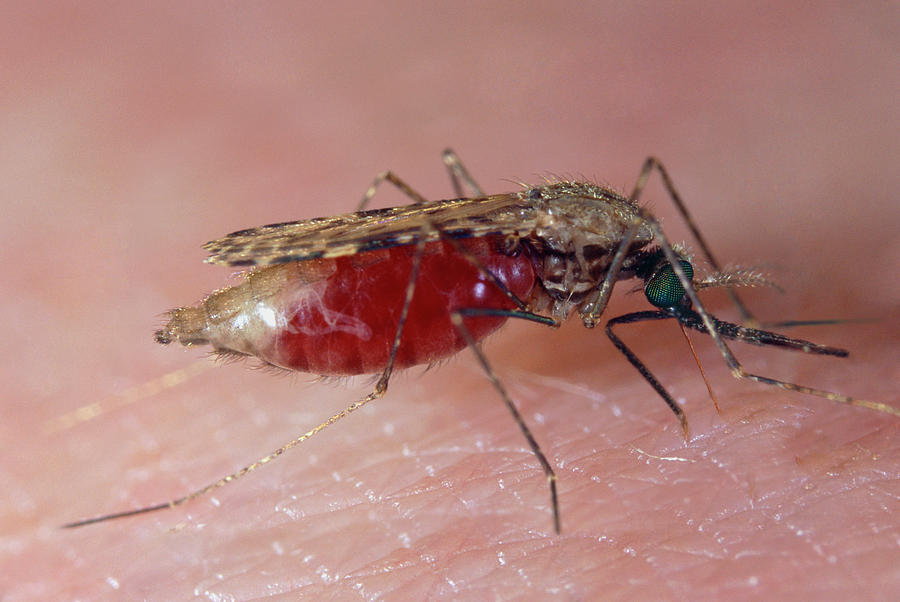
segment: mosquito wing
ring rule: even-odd
[[[319,258],[345,256],[366,251],[416,243],[423,235],[428,243],[446,236],[457,238],[526,233],[534,228],[535,208],[519,194],[513,193],[485,197],[435,201],[392,208],[370,210],[336,216],[273,224],[235,232],[203,245],[210,255],[205,262],[234,266],[266,265]]]

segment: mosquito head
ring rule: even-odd
[[[671,265],[667,262],[661,262],[656,269],[645,278],[644,291],[646,298],[652,305],[664,309],[672,308],[681,305],[686,293],[685,289]],[[691,263],[682,258],[679,263],[687,278],[692,280],[694,272]]]

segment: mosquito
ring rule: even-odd
[[[206,244],[207,263],[251,268],[239,284],[213,292],[196,306],[176,308],[154,338],[161,344],[208,345],[220,356],[256,357],[266,364],[289,370],[326,375],[380,374],[372,392],[262,458],[191,493],[163,503],[76,521],[63,526],[70,528],[172,508],[214,491],[265,465],[356,410],[385,395],[394,370],[434,364],[469,347],[541,465],[549,486],[554,530],[561,531],[556,472],[478,344],[511,318],[556,328],[575,313],[587,328],[595,328],[617,281],[637,278],[652,309],[625,314],[606,321],[605,331],[610,340],[673,411],[689,441],[688,421],[682,409],[632,350],[614,332],[615,327],[646,321],[671,320],[711,337],[734,377],[900,416],[900,409],[748,372],[735,357],[725,339],[845,358],[847,351],[759,329],[733,288],[769,284],[761,275],[739,270],[723,271],[704,240],[662,163],[652,156],[645,161],[630,196],[589,182],[558,180],[504,194],[485,195],[456,154],[448,149],[442,153],[457,199],[429,201],[389,170],[376,176],[355,213],[275,224],[235,232]],[[653,171],[659,174],[666,190],[714,272],[704,280],[697,277],[687,251],[669,242],[655,217],[637,203]],[[742,325],[719,320],[704,308],[697,291],[713,287],[726,287],[742,317]],[[382,183],[389,182],[413,201],[411,205],[382,209],[365,209]]]

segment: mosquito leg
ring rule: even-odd
[[[387,180],[415,203],[424,203],[428,200],[391,171],[384,171],[377,175],[367,190],[363,198],[357,207],[356,211],[363,211],[368,204],[375,195],[380,184]]]
[[[615,346],[628,360],[663,399],[679,420],[684,434],[685,441],[689,441],[689,429],[687,419],[683,411],[666,390],[637,356],[631,350],[613,331],[613,327],[619,324],[635,323],[642,321],[671,319],[675,316],[663,311],[642,311],[627,314],[610,319],[606,325],[606,333]]]
[[[371,393],[362,399],[358,400],[310,430],[280,447],[267,455],[237,471],[182,497],[165,502],[133,510],[110,514],[65,524],[61,528],[74,528],[105,521],[139,515],[179,506],[222,487],[267,464],[329,426],[374,400],[381,398],[386,393],[414,293],[424,251],[426,236],[420,236],[416,243],[416,252],[413,258],[409,281],[407,286],[403,305],[386,367]],[[431,227],[426,224],[423,228],[423,232]]]
[[[133,510],[109,514],[64,524],[61,528],[74,528],[111,520],[139,515],[176,507],[184,504],[192,500],[205,495],[230,483],[274,460],[289,450],[297,446],[322,430],[372,401],[382,396],[384,392],[377,389],[366,397],[355,402],[317,426],[256,461],[235,472],[182,497],[166,502]]]
[[[532,322],[551,327],[558,327],[562,324],[551,317],[527,311],[513,310],[509,310],[497,308],[461,308],[454,311],[464,317],[497,317],[521,319]]]
[[[517,296],[501,281],[489,270],[482,263],[476,256],[457,240],[447,235],[443,232],[439,231],[442,240],[453,246],[456,251],[465,259],[478,270],[479,274],[483,275],[520,309],[524,311],[528,309],[528,304]]]
[[[558,535],[561,531],[561,525],[557,491],[557,475],[504,387],[494,372],[485,356],[464,324],[464,318],[477,317],[479,316],[517,318],[551,326],[558,326],[557,322],[551,318],[525,311],[479,308],[462,308],[451,313],[451,321],[466,341],[468,346],[472,349],[490,382],[500,395],[541,466],[546,476],[550,489],[554,528]]]
[[[461,199],[465,194],[462,188],[461,181],[465,183],[479,198],[485,195],[453,150],[447,149],[442,152],[443,162],[447,167],[456,196]],[[356,210],[360,211],[364,210],[376,193],[381,183],[388,181],[407,196],[415,203],[422,203],[427,202],[426,198],[414,189],[398,176],[391,171],[384,171],[377,175],[363,197]]]
[[[455,152],[448,148],[443,151],[442,156],[443,162],[447,166],[453,188],[457,198],[462,198],[466,196],[462,186],[461,182],[465,182],[469,189],[475,193],[474,197],[482,197],[486,195],[470,174]]]
[[[595,296],[590,302],[586,303],[580,311],[584,326],[588,328],[595,327],[598,319],[605,309],[610,298],[613,287],[619,278],[622,266],[628,254],[631,243],[641,222],[636,220],[623,238],[608,268],[605,276]]]
[[[403,330],[408,317],[410,307],[412,302],[424,252],[427,237],[425,235],[427,230],[431,229],[430,224],[424,224],[422,233],[417,240],[410,275],[396,332],[392,343],[387,366],[376,384],[373,394],[380,392],[379,397],[383,395],[386,390],[393,368],[401,341]]]
[[[716,261],[706,241],[700,232],[667,171],[659,159],[651,156],[646,159],[642,167],[640,174],[629,199],[636,203],[643,191],[653,170],[657,170],[669,195],[700,247],[705,257],[715,271],[722,271],[720,264]],[[729,287],[726,291],[731,298],[741,315],[741,321],[750,324],[755,324],[756,320],[736,292]]]

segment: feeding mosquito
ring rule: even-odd
[[[221,357],[253,357],[278,368],[324,375],[379,374],[372,392],[269,454],[235,472],[190,493],[167,502],[68,523],[66,529],[184,505],[257,469],[384,394],[395,370],[436,363],[469,347],[536,457],[548,481],[554,529],[561,532],[556,473],[478,343],[512,318],[554,328],[576,313],[585,327],[594,329],[607,306],[615,283],[637,277],[652,309],[619,315],[605,322],[605,334],[676,415],[686,440],[690,439],[686,414],[614,329],[637,322],[674,320],[683,328],[709,334],[734,377],[900,416],[898,408],[748,372],[735,357],[725,340],[840,357],[849,352],[760,329],[733,288],[769,284],[761,275],[741,270],[724,271],[714,257],[660,160],[648,157],[629,196],[589,182],[556,180],[504,194],[485,195],[453,150],[442,154],[457,199],[429,201],[389,170],[376,176],[355,213],[275,224],[238,231],[206,244],[209,263],[250,269],[239,284],[213,292],[198,305],[171,310],[167,324],[154,335],[160,344],[209,345]],[[655,216],[637,204],[652,172],[658,173],[671,200],[690,230],[713,274],[698,278],[686,250],[669,242]],[[725,287],[742,316],[742,325],[720,320],[706,310],[697,293],[700,289]],[[390,183],[413,201],[411,205],[382,209],[366,209],[382,183]]]

